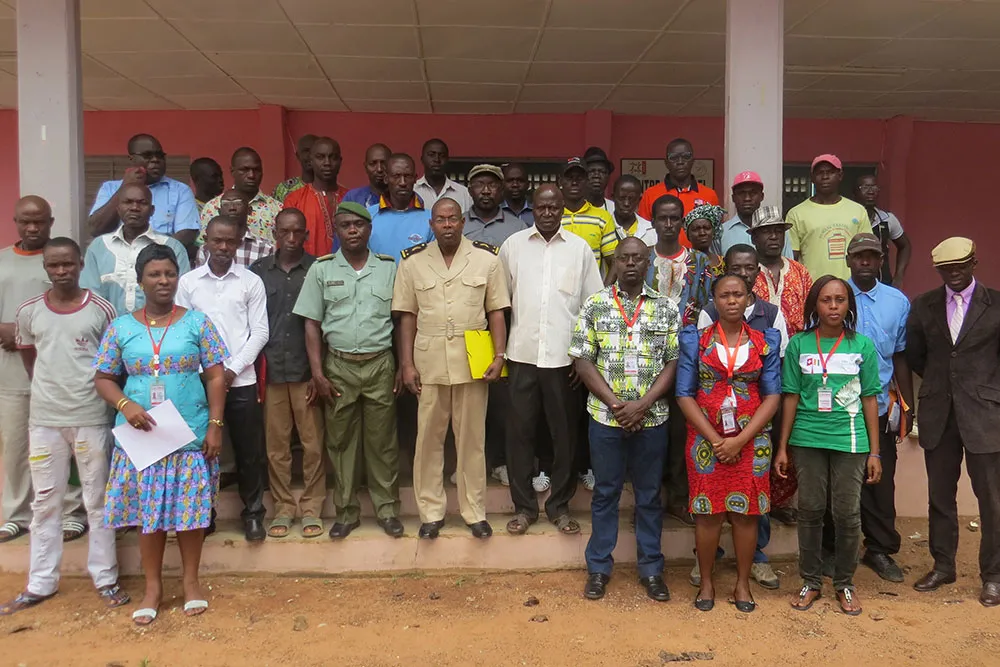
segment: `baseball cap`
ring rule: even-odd
[[[614,172],[614,167],[604,150],[596,146],[591,146],[584,152],[583,161],[588,165],[594,163],[604,163],[610,172]]]
[[[780,207],[772,205],[760,206],[754,213],[752,217],[750,230],[754,230],[770,226],[779,226],[788,227],[792,226],[783,219]],[[748,183],[754,181],[744,181]]]
[[[815,169],[817,165],[823,162],[829,163],[839,170],[842,170],[842,162],[836,155],[830,154],[822,154],[813,159],[811,167],[811,171]]]
[[[963,237],[951,237],[941,242],[931,251],[932,261],[935,266],[965,262],[975,255],[975,243],[970,239]]]
[[[877,237],[869,233],[858,233],[850,241],[847,248],[847,255],[870,251],[875,252],[881,255],[884,254],[881,244]]]
[[[583,161],[578,157],[574,157],[567,159],[563,167],[562,172],[564,174],[568,173],[571,169],[580,169],[586,172],[586,168]]]
[[[762,179],[759,174],[753,171],[742,171],[735,176],[732,185],[733,188],[741,184],[748,183],[754,183],[759,184],[763,188],[764,184]]]
[[[346,201],[339,204],[336,210],[336,214],[345,213],[356,215],[370,222],[372,218],[370,212],[360,203]]]
[[[480,164],[473,167],[468,174],[468,179],[470,180],[476,176],[484,173],[492,175],[502,181],[504,180],[503,173],[499,167],[491,164]]]

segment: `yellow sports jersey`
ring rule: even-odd
[[[611,259],[618,243],[618,237],[614,220],[606,210],[596,207],[585,200],[583,206],[578,210],[572,211],[568,208],[564,209],[562,220],[562,227],[584,239],[590,246],[599,265],[602,257]]]

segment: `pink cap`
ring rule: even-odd
[[[812,161],[811,170],[815,169],[818,164],[824,162],[829,163],[839,170],[842,170],[842,162],[836,155],[830,154],[823,154],[818,156]]]
[[[749,183],[754,183],[764,186],[762,179],[758,173],[751,171],[744,171],[737,174],[734,179],[732,186],[734,188],[740,184]]]

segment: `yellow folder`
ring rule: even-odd
[[[482,379],[487,369],[496,356],[491,335],[488,330],[466,330],[464,334],[471,375],[475,379]],[[506,363],[501,371],[501,377],[508,377]]]

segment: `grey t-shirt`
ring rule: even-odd
[[[0,323],[14,323],[18,308],[25,301],[41,294],[50,287],[50,282],[43,268],[41,251],[33,252],[26,252],[14,245],[0,250]],[[29,393],[30,383],[18,351],[11,352],[0,348],[0,393],[25,395]]]
[[[35,348],[37,354],[31,385],[29,424],[33,426],[62,427],[100,426],[111,423],[111,409],[96,393],[93,364],[105,329],[116,316],[114,306],[97,294],[87,290],[81,305],[72,311],[60,312],[52,309],[45,293],[27,301],[18,309],[16,321],[16,339],[19,348]]]

